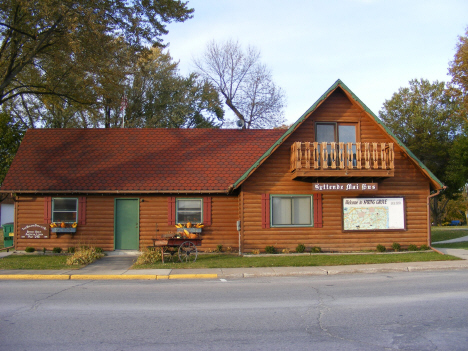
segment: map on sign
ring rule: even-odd
[[[390,230],[394,229],[398,230],[405,229],[403,198],[345,198],[343,201],[343,230]]]

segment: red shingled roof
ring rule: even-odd
[[[239,130],[217,129],[37,129],[28,130],[6,177],[1,188],[2,192],[51,192],[55,191],[98,192],[152,192],[190,191],[209,192],[225,192],[284,134],[284,130]]]

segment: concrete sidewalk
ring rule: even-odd
[[[450,243],[463,242],[468,241],[468,236],[464,236],[459,238],[447,240],[436,242],[431,243],[433,244],[437,244]]]
[[[254,277],[314,276],[359,273],[400,272],[427,271],[434,271],[460,269],[468,269],[468,251],[461,249],[437,249],[445,254],[456,256],[463,259],[458,261],[446,261],[412,262],[380,264],[333,266],[305,267],[272,267],[250,268],[223,268],[201,269],[149,269],[133,270],[129,269],[137,257],[137,252],[133,253],[110,252],[107,256],[81,269],[59,270],[0,270],[0,280],[113,280],[150,280],[173,279],[234,279]],[[7,256],[0,253],[0,257]]]

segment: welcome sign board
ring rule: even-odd
[[[343,231],[380,230],[406,230],[404,197],[377,197],[375,198],[343,198]]]

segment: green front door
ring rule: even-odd
[[[139,199],[115,199],[115,205],[114,223],[115,225],[115,250],[139,250]]]

